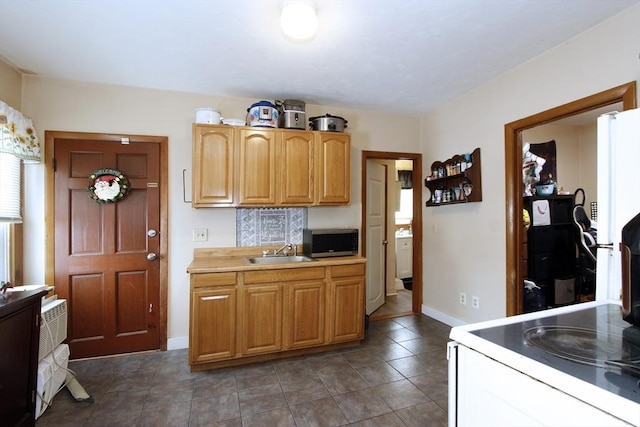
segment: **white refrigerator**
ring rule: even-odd
[[[640,212],[640,108],[619,113],[611,113],[600,116],[597,123],[597,212],[597,242],[596,301],[620,300],[621,286],[621,257],[620,244],[622,227]]]

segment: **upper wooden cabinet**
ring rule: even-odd
[[[277,147],[278,169],[277,173],[278,205],[313,205],[315,196],[314,179],[315,141],[313,132],[309,131],[293,131],[278,132]]]
[[[194,124],[193,173],[192,207],[258,206],[293,206],[342,205],[350,203],[351,174],[350,135],[342,133],[309,131],[290,129],[273,129]]]
[[[317,182],[318,180],[317,191],[316,204],[323,205],[337,205],[350,203],[351,175],[351,150],[350,135],[342,133],[326,132],[318,132],[316,137],[318,150],[317,161]]]
[[[276,134],[274,130],[258,130],[243,128],[240,132],[239,144],[240,148],[239,165],[239,205],[273,205],[276,201],[275,195],[276,183],[275,157],[276,147]]]
[[[192,188],[192,207],[201,207],[231,206],[235,204],[234,196],[235,172],[235,131],[234,127],[210,126],[193,124],[193,165]]]

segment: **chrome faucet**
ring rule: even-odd
[[[291,250],[294,248],[292,244],[291,243],[287,243],[289,244],[286,244],[280,248],[273,251],[273,256],[278,255],[281,251],[285,257],[286,256],[287,256],[290,250]]]

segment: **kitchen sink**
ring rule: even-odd
[[[306,256],[267,256],[265,257],[261,257],[247,258],[250,263],[257,264],[273,264],[292,263],[309,262],[314,261],[314,259]]]

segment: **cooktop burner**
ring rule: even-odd
[[[640,327],[630,325],[622,320],[620,305],[606,304],[573,312],[553,315],[541,311],[539,318],[472,331],[471,333],[510,350],[633,401],[640,404]]]
[[[612,366],[617,366],[640,375],[640,341],[635,341],[633,337],[625,336],[626,329],[622,334],[609,331],[601,331],[594,329],[578,327],[549,325],[529,328],[523,333],[527,343],[542,349],[550,354],[576,362],[606,368]]]

